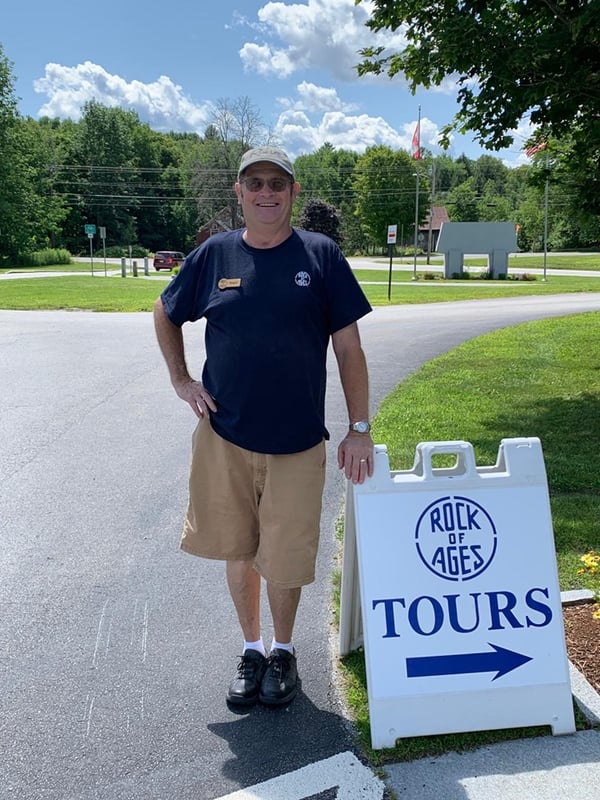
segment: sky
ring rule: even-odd
[[[278,142],[292,158],[313,152],[327,141],[337,148],[363,153],[367,147],[380,144],[412,151],[411,144],[421,106],[420,144],[437,155],[443,152],[438,143],[439,130],[457,113],[456,84],[450,79],[440,88],[411,94],[403,77],[371,76],[359,78],[355,68],[362,47],[380,45],[398,51],[404,42],[400,31],[373,33],[365,25],[372,5],[366,0],[355,6],[354,0],[305,0],[301,2],[258,2],[254,0],[109,0],[85,5],[74,0],[17,0],[5,3],[0,20],[0,42],[12,67],[19,112],[24,116],[79,119],[84,102],[91,100],[137,112],[142,121],[159,131],[191,131],[203,135],[218,100],[248,97]],[[510,150],[486,151],[469,136],[455,135],[448,153],[453,159],[463,154],[474,159],[485,153],[500,158],[510,167],[527,162],[522,146],[532,129],[523,123]]]

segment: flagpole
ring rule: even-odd
[[[548,239],[548,210],[549,188],[549,158],[548,149],[546,149],[545,170],[546,168],[544,200],[544,246],[543,269],[543,282],[547,282],[547,261]]]
[[[417,276],[416,272],[417,268],[417,255],[418,233],[419,207],[419,190],[420,174],[419,170],[420,150],[420,125],[421,107],[419,104],[418,109],[418,119],[416,131],[418,136],[417,143],[417,149],[414,155],[416,162],[416,186],[415,209],[414,251],[413,262],[413,281],[417,281]]]

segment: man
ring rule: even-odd
[[[188,256],[181,270],[154,305],[155,329],[174,389],[200,419],[194,433],[188,508],[180,547],[191,554],[225,561],[228,586],[244,637],[244,649],[226,697],[231,704],[246,705],[259,701],[268,705],[285,705],[297,694],[299,682],[292,634],[302,587],[314,580],[325,469],[325,440],[324,407],[327,347],[331,337],[348,410],[349,429],[338,449],[338,463],[348,479],[360,483],[373,471],[373,447],[368,420],[368,376],[356,321],[371,309],[339,248],[325,236],[291,228],[292,206],[300,190],[287,154],[273,147],[258,147],[242,156],[235,189],[245,220],[246,228],[213,236]],[[192,378],[187,370],[181,326],[204,317],[206,321],[206,357],[201,382]],[[273,626],[273,639],[268,655],[261,636],[259,611],[261,579],[265,579]]]

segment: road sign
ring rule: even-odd
[[[99,234],[100,238],[104,240],[106,237],[106,227],[102,226],[99,229]]]
[[[397,225],[389,225],[387,233],[387,244],[395,244],[397,236]]]
[[[391,473],[385,445],[376,447],[374,476],[361,485],[348,484],[345,533],[343,574],[340,646],[342,655],[357,645],[364,632],[372,742],[375,748],[393,746],[397,737],[548,724],[556,735],[575,730],[547,485],[541,445],[537,438],[503,439],[495,467],[476,467],[472,446],[465,442],[420,443],[412,470]],[[431,461],[440,454],[454,455],[454,466],[434,469]]]
[[[92,236],[95,235],[96,231],[96,226],[93,224],[85,224],[84,227],[85,232],[88,236]]]

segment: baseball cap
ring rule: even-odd
[[[264,146],[251,149],[245,152],[242,156],[238,172],[238,180],[245,169],[256,163],[263,162],[269,162],[281,168],[294,178],[294,173],[292,165],[287,155],[283,150],[269,146]]]

